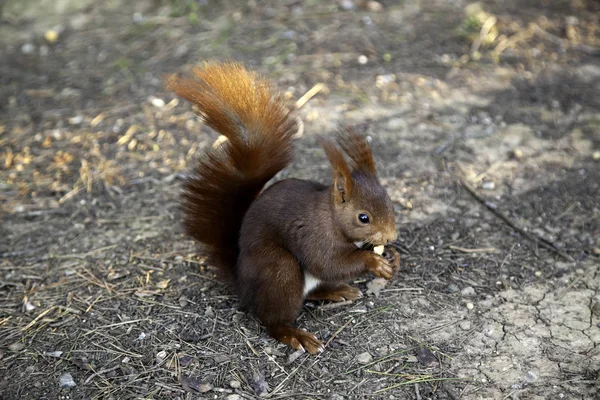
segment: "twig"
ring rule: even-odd
[[[296,109],[300,108],[305,104],[313,97],[326,87],[323,83],[317,83],[307,92],[300,98],[297,100],[296,105]]]
[[[574,49],[578,50],[591,55],[596,55],[600,54],[600,49],[587,45],[583,45],[581,44],[577,45],[573,45],[567,40],[559,37],[548,32],[543,29],[537,24],[533,23],[531,26],[535,34],[554,43],[558,45],[566,48],[570,47]]]
[[[346,323],[342,326],[329,338],[324,347],[328,347],[328,346],[334,338],[338,336],[352,321],[351,317]]]
[[[415,391],[416,398],[417,400],[421,400],[422,399],[419,391],[419,387],[418,383],[415,383],[414,387]]]
[[[450,245],[449,248],[453,250],[459,251],[465,253],[494,253],[498,251],[495,247],[481,248],[464,248],[456,246]]]
[[[84,381],[84,385],[88,384],[94,377],[107,373],[111,372],[120,368],[120,365],[118,365],[111,368],[106,369],[102,369],[97,372],[96,372],[91,375]]]
[[[563,251],[556,248],[553,243],[543,238],[535,236],[526,231],[489,203],[477,193],[475,189],[473,188],[466,182],[462,178],[458,178],[463,187],[470,193],[472,197],[487,208],[491,212],[524,237],[530,241],[545,248],[569,261],[574,261],[573,258]]]
[[[22,329],[23,332],[28,330],[29,329],[39,321],[39,320],[52,311],[58,307],[55,305],[43,311],[35,318],[28,324],[23,328]]]

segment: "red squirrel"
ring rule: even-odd
[[[183,184],[182,207],[185,232],[203,245],[210,264],[217,267],[225,278],[233,281],[242,309],[253,312],[267,329],[271,337],[296,349],[304,349],[313,355],[324,350],[323,344],[315,335],[291,326],[306,300],[344,301],[361,297],[360,290],[345,283],[367,272],[389,280],[399,264],[399,254],[395,254],[391,260],[370,250],[365,244],[379,247],[397,239],[393,203],[378,179],[370,147],[364,138],[350,129],[341,130],[334,139],[319,139],[333,170],[333,183],[329,185],[292,178],[281,180],[264,189],[265,185],[292,160],[296,121],[282,99],[264,78],[236,63],[207,63],[193,70],[193,77],[171,75],[167,80],[167,88],[193,104],[195,111],[207,125],[228,139],[218,146],[214,146],[198,161],[193,173]]]

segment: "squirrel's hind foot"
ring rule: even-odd
[[[319,287],[307,295],[306,300],[316,301],[314,300],[327,300],[331,301],[340,302],[348,300],[354,300],[362,297],[362,294],[359,289],[351,286],[347,284],[340,284],[342,285],[333,286]]]
[[[283,343],[288,345],[297,350],[303,349],[312,354],[321,353],[324,349],[323,343],[314,335],[308,332],[286,325],[276,325],[268,328],[270,335],[275,339]]]

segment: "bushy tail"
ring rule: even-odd
[[[185,231],[204,246],[210,263],[218,267],[224,278],[235,277],[235,264],[239,253],[238,238],[243,218],[251,204],[267,182],[291,161],[293,151],[292,142],[295,131],[295,122],[281,99],[271,89],[269,83],[254,73],[247,71],[243,66],[234,63],[208,64],[193,70],[194,78],[170,76],[167,82],[168,89],[192,103],[196,111],[210,127],[228,139],[208,152],[196,165],[193,175],[185,181],[182,203]]]

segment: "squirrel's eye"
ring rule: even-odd
[[[360,213],[358,216],[359,221],[364,224],[368,224],[370,221],[369,217],[368,215],[364,213]]]

